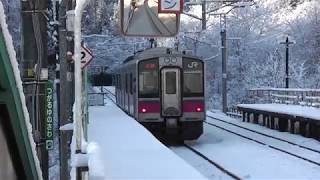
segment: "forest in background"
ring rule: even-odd
[[[247,94],[247,89],[258,87],[285,87],[285,47],[282,43],[287,36],[296,43],[290,46],[289,72],[290,76],[290,88],[320,88],[320,12],[320,0],[255,0],[256,6],[235,9],[227,15],[227,27],[228,69],[228,106],[243,102]],[[117,66],[128,56],[139,50],[149,47],[148,38],[127,38],[120,35],[117,23],[118,0],[91,0],[86,10],[83,21],[84,40],[94,52],[95,58],[90,66],[108,66],[112,72],[112,67]],[[221,76],[220,27],[219,18],[212,16],[208,17],[207,29],[201,31],[201,21],[182,15],[181,20],[180,32],[176,38],[161,38],[157,39],[159,46],[173,47],[178,45],[180,50],[188,50],[194,54],[206,60],[207,72],[206,70],[208,106],[212,108],[219,108],[221,103]],[[18,56],[21,43],[21,16],[20,11],[21,7],[20,0],[1,0],[4,4],[6,10],[9,27],[13,37]],[[188,13],[201,15],[201,6],[194,6],[187,9]],[[208,10],[213,8],[216,4],[208,4]]]

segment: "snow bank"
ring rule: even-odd
[[[319,108],[309,107],[297,105],[277,104],[238,104],[237,106],[239,107],[257,109],[257,110],[268,111],[278,113],[282,113],[284,114],[302,117],[309,118],[317,120],[320,120],[320,110]]]
[[[2,32],[4,36],[5,40],[5,42],[11,63],[15,78],[17,88],[18,88],[19,93],[22,106],[23,109],[25,122],[27,129],[32,150],[33,156],[38,174],[40,180],[42,179],[42,172],[40,167],[40,163],[36,152],[36,147],[32,134],[32,127],[30,123],[30,119],[29,114],[27,110],[24,93],[23,92],[22,81],[20,77],[20,72],[18,68],[18,63],[16,57],[16,53],[14,49],[12,38],[9,32],[8,27],[6,23],[6,16],[4,12],[4,8],[2,3],[0,1],[0,21]]]
[[[88,151],[88,159],[89,175],[89,179],[92,180],[100,180],[105,179],[105,167],[102,158],[101,150],[98,144],[94,142],[92,142],[88,144],[87,153]]]

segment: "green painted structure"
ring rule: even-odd
[[[30,142],[26,123],[20,98],[19,91],[17,87],[15,78],[10,59],[7,50],[4,37],[0,27],[0,122],[3,128],[9,149],[14,168],[18,179],[37,180],[39,179],[39,175],[37,171],[35,159],[36,157],[33,156],[32,148]]]

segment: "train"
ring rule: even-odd
[[[205,66],[204,61],[199,58],[170,48],[160,47],[155,47],[139,52],[125,59],[114,75],[114,79],[116,102],[119,107],[128,114],[133,117],[155,136],[161,138],[179,140],[194,140],[200,137],[203,133],[203,123],[205,119],[205,75]]]

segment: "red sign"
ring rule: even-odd
[[[148,69],[155,69],[156,67],[156,65],[152,63],[148,64],[145,64],[145,68]]]

